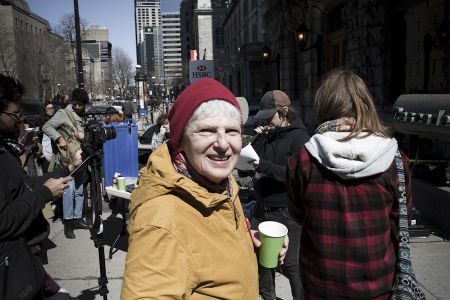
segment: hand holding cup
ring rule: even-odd
[[[287,227],[280,223],[271,221],[261,222],[258,227],[259,231],[252,230],[251,233],[252,239],[255,247],[259,249],[259,262],[263,267],[270,268],[275,268],[278,264],[278,262],[283,263],[289,244],[289,240],[287,234],[288,230]]]

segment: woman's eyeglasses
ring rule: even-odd
[[[23,115],[23,112],[21,111],[17,113],[6,112],[4,111],[2,112],[0,112],[1,113],[8,115],[8,116],[17,122],[18,122],[22,119]]]
[[[53,105],[52,107],[46,107],[47,110],[54,110],[54,109]]]

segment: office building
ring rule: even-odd
[[[163,41],[164,63],[164,69],[165,73],[164,78],[182,78],[181,61],[181,51],[180,28],[180,17],[179,13],[162,13],[162,23]]]
[[[63,38],[52,32],[49,22],[31,11],[26,1],[20,0],[4,0],[0,2],[0,57],[3,61],[0,65],[0,73],[12,76],[27,84],[23,98],[25,100],[50,100],[57,93],[59,88],[72,88],[72,84],[66,81],[64,58],[64,42]]]

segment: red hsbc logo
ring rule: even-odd
[[[198,67],[197,65],[197,70],[200,71],[204,71],[208,68],[207,67],[203,65],[199,65]]]

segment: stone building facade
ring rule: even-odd
[[[0,73],[12,76],[20,80],[26,88],[23,100],[49,100],[58,92],[58,88],[65,83],[60,81],[65,78],[64,47],[63,38],[53,33],[47,20],[38,16],[31,11],[26,1],[20,0],[5,0],[0,2]]]
[[[363,0],[283,0],[279,1],[261,0],[235,0],[230,2],[223,26],[224,26],[227,64],[222,65],[216,77],[230,87],[236,95],[246,97],[250,103],[257,104],[265,91],[279,88],[287,92],[298,109],[308,128],[312,130],[315,126],[311,111],[313,97],[316,89],[327,72],[337,67],[345,67],[353,70],[365,80],[374,96],[377,107],[383,119],[390,122],[392,106],[399,95],[407,93],[450,93],[450,56],[449,35],[450,3],[444,0],[413,1]],[[301,24],[309,29],[308,39],[304,48],[300,49],[297,44],[296,33]],[[265,63],[262,59],[262,47],[270,48],[270,59]]]
[[[224,0],[183,0],[181,3],[180,17],[181,33],[181,42],[183,78],[183,84],[188,86],[189,82],[188,72],[190,56],[190,50],[196,51],[198,60],[213,60],[216,77],[219,72],[226,64],[225,60],[226,46],[224,36],[224,29],[223,24],[227,7],[228,1]]]

